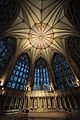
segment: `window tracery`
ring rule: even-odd
[[[57,83],[54,83],[54,88],[55,90],[60,89],[71,88],[76,86],[75,76],[74,75],[67,61],[64,57],[65,56],[60,55],[62,54],[57,53],[55,54],[54,54],[52,62],[53,62],[53,67],[55,78],[55,82]]]
[[[36,90],[49,90],[50,88],[49,76],[48,69],[46,62],[41,58],[39,58],[36,63],[35,65],[34,74],[34,84],[33,89]]]
[[[24,54],[20,56],[19,57],[16,62],[15,66],[14,66],[10,75],[8,84],[7,85],[8,88],[18,89],[22,90],[26,90],[26,85],[28,80],[30,69],[30,60],[28,55],[26,54]]]
[[[16,45],[17,43],[16,38],[8,36],[9,37],[4,38],[0,38],[0,76],[2,76],[5,70],[5,69],[9,63],[12,57],[12,56],[14,53],[16,49]]]

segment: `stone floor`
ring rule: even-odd
[[[55,111],[53,112],[43,112],[45,113],[39,112],[29,112],[28,117],[27,114],[21,113],[9,113],[0,115],[0,120],[80,120],[80,116],[78,115],[80,115],[79,113],[76,117],[76,114],[71,115],[67,116],[65,112],[62,112],[58,111],[60,112]]]
[[[56,120],[58,119],[61,120],[64,119],[65,116],[65,113],[64,112],[44,112],[45,113],[37,112],[36,114],[35,112],[30,112],[28,115],[29,118],[34,118],[32,120]],[[31,119],[30,120],[31,120]]]

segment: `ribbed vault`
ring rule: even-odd
[[[18,44],[17,45],[17,53],[20,54],[23,52],[28,52],[31,57],[31,58],[34,62],[40,56],[44,58],[45,58],[49,63],[51,59],[54,52],[60,52],[64,54],[66,54],[65,49],[65,38],[69,35],[73,35],[77,34],[75,29],[68,20],[65,16],[64,13],[64,0],[18,0],[20,6],[20,10],[19,14],[17,18],[11,26],[6,32],[5,34],[7,35],[11,35],[16,37],[17,39]],[[42,32],[41,34],[39,33]]]

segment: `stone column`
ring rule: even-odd
[[[54,83],[55,79],[54,74],[51,63],[48,63],[49,76],[50,80],[50,90],[53,91],[54,91]]]
[[[67,55],[65,56],[72,71],[76,79],[76,82],[79,87],[80,83],[80,81],[79,83],[80,77],[80,73],[76,65],[72,59]]]
[[[30,70],[30,72],[28,82],[26,87],[26,91],[31,91],[33,89],[34,81],[34,77],[33,79],[34,75],[34,63],[31,63]]]

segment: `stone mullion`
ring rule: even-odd
[[[11,100],[9,106],[10,110],[12,107],[14,96],[11,96]]]
[[[8,97],[8,96],[9,95],[6,95],[3,105],[4,110],[7,105]]]
[[[20,102],[19,109],[23,109],[24,105],[24,97],[22,95]]]
[[[60,109],[62,109],[61,98],[59,95],[59,101]]]
[[[15,107],[19,108],[19,98],[18,96],[17,102],[17,106]]]
[[[18,103],[18,97],[16,95],[16,98],[14,107],[16,110]]]
[[[20,102],[21,98],[19,96],[18,108],[19,110]]]
[[[78,106],[77,103],[75,99],[75,95],[74,95],[70,97],[72,97],[76,110],[77,108],[78,110]]]
[[[15,107],[15,95],[13,98],[12,105],[13,110]]]
[[[20,99],[19,106],[20,111],[22,108],[21,109],[22,103],[22,96]]]

